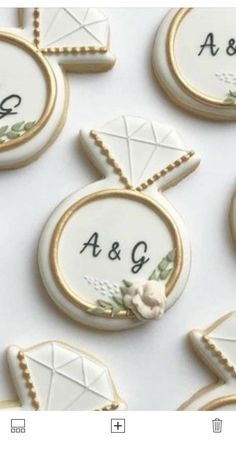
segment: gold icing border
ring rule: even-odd
[[[33,13],[33,27],[34,45],[38,48],[39,48],[40,42],[40,9],[38,8],[34,8]]]
[[[229,396],[224,396],[216,399],[209,402],[202,408],[198,411],[213,411],[217,409],[226,405],[226,406],[231,404],[236,403],[236,395],[227,395]]]
[[[83,46],[79,47],[75,46],[55,47],[50,47],[40,48],[40,8],[34,8],[33,15],[33,28],[34,44],[43,54],[50,55],[57,55],[61,54],[66,55],[72,54],[76,55],[79,54],[83,55],[90,54],[95,54],[97,53],[104,54],[108,52],[108,48],[104,46]]]
[[[94,410],[96,411],[110,411],[117,410],[119,407],[119,403],[115,402],[112,402],[112,403],[105,406],[99,409]]]
[[[223,354],[211,340],[211,339],[206,335],[210,333],[222,323],[226,320],[231,317],[236,316],[236,312],[230,312],[217,320],[210,326],[204,330],[201,340],[209,351],[214,355],[225,368],[230,375],[234,378],[236,378],[236,369]],[[183,411],[195,401],[197,400],[209,391],[217,389],[220,386],[225,384],[226,382],[213,372],[213,371],[210,367],[206,362],[199,351],[194,345],[190,338],[190,344],[193,351],[197,355],[200,360],[204,362],[204,366],[212,373],[216,380],[216,381],[207,385],[196,392],[178,408],[178,411]],[[230,395],[219,397],[208,402],[203,405],[198,411],[211,411],[216,410],[217,407],[222,407],[229,404],[236,403],[236,394],[234,395]],[[193,331],[189,332],[189,337],[190,337]]]
[[[95,130],[90,130],[90,135],[94,141],[95,145],[99,147],[102,155],[106,157],[107,164],[112,167],[114,171],[118,176],[120,180],[124,185],[128,189],[134,189],[139,192],[141,192],[166,175],[186,162],[195,155],[195,151],[189,151],[183,156],[173,162],[160,171],[155,173],[155,174],[139,185],[139,186],[135,187],[130,184],[128,179],[115,159],[113,158],[109,149],[105,144],[103,140]]]
[[[17,357],[19,361],[19,366],[22,372],[22,376],[25,380],[25,384],[27,391],[28,389],[28,394],[31,399],[31,403],[36,412],[37,411],[41,408],[40,407],[39,400],[38,400],[36,391],[26,362],[24,353],[23,351],[19,351],[17,355]]]
[[[173,18],[169,26],[166,43],[166,54],[169,67],[172,74],[175,80],[186,94],[190,96],[195,100],[206,105],[211,106],[218,107],[226,109],[235,109],[236,105],[226,105],[223,101],[207,95],[199,91],[190,85],[184,78],[179,70],[178,66],[175,59],[174,50],[175,38],[179,27],[181,23],[186,16],[194,8],[180,8],[176,13]],[[188,109],[187,105],[185,109]]]
[[[218,360],[232,376],[234,378],[236,378],[236,370],[234,366],[235,365],[230,364],[229,359],[228,359],[223,355],[222,351],[219,350],[215,344],[207,335],[203,335],[202,338],[202,340],[208,350],[211,352],[213,356],[215,356]]]
[[[0,401],[0,410],[3,409],[16,408],[20,407],[20,402],[17,400],[2,400],[4,401]]]
[[[113,168],[114,172],[118,175],[120,180],[127,189],[131,189],[134,187],[129,183],[128,179],[123,172],[119,165],[111,155],[109,148],[105,146],[105,143],[97,133],[96,131],[92,130],[91,129],[90,134],[90,135],[94,141],[95,145],[100,148],[101,154],[105,156],[106,158],[106,162]]]
[[[53,111],[55,103],[56,97],[56,83],[54,75],[51,68],[47,61],[39,51],[35,47],[35,46],[18,36],[9,33],[1,32],[0,35],[0,41],[4,41],[19,47],[28,53],[35,61],[39,67],[44,77],[46,84],[46,93],[45,106],[43,112],[41,116],[34,126],[28,131],[22,135],[13,140],[8,141],[0,145],[0,153],[3,152],[16,149],[16,147],[28,141],[34,137],[45,125],[48,121]]]
[[[22,372],[22,376],[25,380],[25,386],[28,391],[28,394],[31,399],[32,405],[36,412],[40,410],[40,406],[35,389],[25,358],[25,352],[30,351],[34,349],[42,346],[48,343],[54,343],[59,344],[68,348],[71,350],[75,350],[90,358],[99,364],[103,364],[106,368],[108,372],[112,386],[115,400],[109,404],[107,404],[100,408],[93,411],[113,411],[119,409],[122,400],[118,392],[113,380],[110,370],[104,362],[92,354],[89,353],[76,346],[71,345],[59,340],[50,340],[38,344],[28,348],[24,350],[20,350],[17,355],[17,358],[19,362],[19,366]],[[0,409],[3,408],[20,407],[20,401],[0,401]]]
[[[80,199],[67,209],[61,217],[54,229],[50,244],[49,253],[49,259],[51,271],[55,282],[62,294],[75,306],[87,312],[92,313],[92,310],[96,308],[95,304],[93,305],[76,294],[67,284],[64,280],[59,267],[58,256],[58,250],[61,236],[66,225],[72,215],[82,207],[94,201],[109,198],[127,198],[133,201],[137,201],[152,209],[166,224],[171,235],[176,253],[175,264],[175,268],[172,273],[166,284],[166,295],[168,296],[173,289],[181,273],[183,264],[183,250],[180,235],[176,225],[166,211],[152,199],[137,191],[129,190],[112,189],[96,192],[88,195]],[[122,310],[116,314],[115,318],[135,318],[131,311]],[[111,312],[107,310],[98,315],[108,318],[113,318]]]

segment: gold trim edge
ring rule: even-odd
[[[49,64],[42,54],[30,43],[24,39],[18,36],[16,36],[10,33],[0,32],[0,42],[4,41],[17,46],[21,48],[29,54],[35,61],[39,67],[43,76],[45,80],[47,93],[46,96],[44,109],[39,119],[33,127],[28,131],[22,135],[11,141],[6,141],[8,142],[0,144],[0,153],[11,150],[15,150],[17,146],[27,142],[37,134],[45,125],[48,121],[53,111],[55,105],[56,97],[56,90],[57,90],[55,77],[51,68]]]
[[[93,140],[96,146],[100,149],[101,153],[106,159],[107,164],[113,168],[114,172],[119,178],[122,184],[128,189],[133,189],[137,191],[141,192],[169,173],[170,172],[179,167],[186,162],[195,155],[195,151],[191,150],[186,152],[186,154],[182,156],[173,162],[169,164],[163,169],[155,173],[145,181],[140,184],[139,186],[135,187],[130,183],[127,177],[116,160],[113,158],[109,148],[105,144],[103,140],[96,131],[92,130],[90,132],[90,136]]]
[[[54,47],[50,47],[40,48],[40,39],[41,35],[40,28],[40,8],[34,8],[33,15],[33,28],[34,44],[38,49],[42,53],[48,55],[57,55],[61,54],[66,55],[73,54],[75,55],[79,54],[83,55],[90,54],[95,54],[97,53],[104,54],[108,52],[108,48],[105,46],[79,46],[81,47],[73,46]]]
[[[92,310],[96,308],[96,306],[83,299],[70,289],[70,288],[64,280],[59,267],[58,256],[58,249],[61,236],[66,225],[71,216],[81,208],[91,202],[112,197],[121,198],[126,198],[138,201],[150,208],[166,223],[171,235],[173,242],[173,246],[176,251],[176,261],[175,268],[172,273],[166,284],[166,295],[168,296],[176,284],[182,270],[183,264],[183,250],[182,243],[178,228],[166,211],[153,200],[150,198],[137,191],[129,190],[112,189],[93,193],[86,196],[80,199],[67,209],[65,213],[61,217],[54,229],[50,244],[49,253],[49,261],[52,275],[57,286],[63,295],[74,305],[91,314]],[[135,318],[133,314],[129,311],[121,311],[116,314],[115,318]],[[113,318],[113,317],[110,311],[105,311],[98,316],[109,318]]]
[[[166,54],[169,68],[176,81],[182,90],[188,95],[192,97],[195,101],[199,102],[208,106],[213,106],[217,108],[230,109],[235,109],[236,105],[226,105],[223,101],[207,95],[199,91],[190,85],[184,78],[180,72],[174,56],[174,47],[176,35],[179,27],[181,23],[186,16],[194,8],[180,8],[176,13],[171,21],[167,34],[166,47]],[[186,106],[187,110],[189,108]]]

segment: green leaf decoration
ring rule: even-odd
[[[17,132],[13,131],[9,131],[6,135],[9,140],[14,139],[20,136],[21,134]]]
[[[170,274],[172,270],[172,267],[171,269],[167,269],[167,270],[161,272],[160,275],[160,279],[162,280],[166,280]]]
[[[6,126],[4,126],[0,127],[0,138],[4,136],[8,128],[7,124]]]
[[[104,313],[104,309],[100,307],[98,307],[94,308],[88,309],[88,312],[91,313],[98,315],[99,315],[103,313]]]
[[[175,250],[173,250],[169,252],[166,257],[169,262],[174,262],[175,258]]]
[[[126,280],[122,280],[120,287],[121,296],[113,296],[111,300],[98,299],[96,302],[96,307],[88,310],[88,312],[93,314],[98,315],[104,314],[104,312],[109,312],[113,318],[122,311],[128,311],[132,316],[133,312],[124,305],[123,299],[128,290],[133,284],[132,282]],[[174,266],[175,254],[175,250],[171,250],[159,263],[147,280],[164,281],[168,278],[172,271]]]
[[[109,308],[108,309],[112,306],[111,305],[110,302],[102,300],[98,300],[97,303],[102,307],[105,309]]]
[[[19,122],[15,124],[11,127],[11,130],[15,132],[21,132],[22,130],[22,126],[24,125],[24,121],[20,121],[22,122]]]
[[[10,127],[6,125],[0,127],[0,144],[2,144],[10,140],[13,140],[21,136],[26,132],[30,130],[35,125],[36,121],[30,121],[28,122],[22,121],[14,124]]]
[[[167,278],[170,274],[173,269],[173,265],[175,258],[175,250],[171,250],[161,261],[158,265],[156,269],[152,272],[148,279],[149,280],[156,280],[154,281],[166,280]]]
[[[159,276],[159,271],[155,269],[151,274],[148,279],[149,280],[157,280],[157,279]]]
[[[113,304],[112,307],[112,316],[114,316],[120,312],[120,311],[124,310],[124,306],[119,305],[117,304]]]
[[[35,124],[37,122],[34,121],[29,122],[25,123],[24,128],[25,131],[29,131]]]
[[[234,91],[229,90],[229,91],[223,101],[226,104],[230,105],[236,103],[236,92]]]
[[[166,256],[165,259],[164,257],[158,266],[158,269],[161,271],[167,270],[166,269],[168,266],[169,262]]]
[[[114,302],[118,305],[123,307],[123,303],[122,298],[112,297],[114,298],[112,298]]]
[[[127,287],[121,286],[120,287],[120,291],[123,297],[126,293],[127,293],[128,289]]]
[[[89,313],[98,314],[102,314],[106,311],[110,312],[112,316],[114,316],[123,310],[126,310],[121,299],[121,303],[120,301],[119,303],[117,299],[112,302],[110,301],[101,300],[97,300],[96,305],[97,303],[97,307],[89,309],[88,311]]]
[[[235,100],[233,97],[227,97],[224,99],[224,103],[227,104],[234,104]]]
[[[128,288],[132,286],[132,282],[126,281],[128,280],[124,280],[122,281],[124,285]]]

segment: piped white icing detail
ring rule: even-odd
[[[206,330],[195,330],[190,333],[190,337],[192,345],[203,361],[217,377],[218,381],[214,384],[209,385],[198,392],[181,406],[180,410],[236,410],[236,312],[232,312],[218,320]]]
[[[101,10],[93,8],[41,8],[41,17],[42,21],[41,30],[41,47],[55,47],[72,46],[76,44],[77,47],[86,46],[108,46],[109,30],[109,26],[108,19]]]
[[[219,81],[221,81],[225,83],[235,85],[236,83],[236,75],[231,73],[216,73],[215,75]]]
[[[158,318],[174,304],[181,294],[188,277],[190,262],[189,242],[184,227],[175,210],[166,200],[160,191],[175,184],[185,177],[198,166],[200,159],[196,152],[186,148],[172,127],[139,117],[129,116],[121,116],[98,128],[80,131],[80,144],[105,179],[99,181],[71,195],[54,211],[47,224],[42,235],[39,247],[39,266],[43,281],[51,297],[60,308],[72,318],[99,329],[114,330],[121,330],[136,326],[149,319]],[[144,305],[143,293],[134,300],[130,298],[130,307],[125,306],[123,299],[130,285],[150,280],[163,282],[165,286],[165,308],[162,301],[164,294],[159,289],[156,296],[155,308],[151,303]],[[116,295],[118,284],[120,291]]]
[[[235,74],[235,8],[200,8],[189,8],[171,9],[160,24],[158,28],[153,48],[153,54],[152,59],[155,75],[169,98],[182,107],[195,114],[214,119],[236,120],[235,97],[230,95],[229,89],[231,81],[236,82],[231,79],[231,75]],[[219,81],[218,74],[223,78]],[[209,24],[214,24],[213,29]]]
[[[92,8],[27,8],[21,10],[19,15],[21,19],[19,28],[0,28],[0,57],[4,62],[1,71],[0,113],[0,169],[15,168],[26,164],[37,158],[54,140],[63,126],[65,120],[68,94],[63,67],[66,71],[87,72],[98,72],[110,69],[114,65],[115,59],[109,50],[109,24],[108,19],[100,9]],[[15,70],[16,65],[18,68],[16,77]],[[39,95],[34,95],[35,91]]]
[[[97,278],[92,276],[84,275],[84,279],[92,286],[104,296],[107,296],[111,298],[120,294],[120,289],[118,283],[112,283],[106,280],[101,280]]]
[[[165,292],[165,286],[163,282],[159,282],[151,280],[150,281],[134,283],[131,287],[129,287],[127,292],[123,298],[123,302],[126,307],[133,311],[137,318],[141,320],[160,319],[164,313],[165,309],[165,303],[166,299]]]
[[[102,138],[113,156],[123,170],[133,187],[137,187],[143,182],[155,173],[161,170],[184,154],[187,154],[187,150],[175,130],[170,126],[132,116],[120,116],[96,131]]]
[[[53,341],[40,344],[24,351],[14,345],[8,349],[8,358],[11,371],[18,395],[23,409],[31,409],[30,397],[32,391],[37,401],[39,410],[94,410],[108,408],[116,404],[114,408],[124,407],[120,401],[109,371],[107,367],[99,360],[77,348],[61,342]]]

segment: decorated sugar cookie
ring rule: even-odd
[[[180,410],[218,410],[222,411],[231,410],[236,410],[236,312],[232,312],[221,318],[208,328],[204,330],[193,330],[190,334],[190,340],[194,350],[205,364],[217,378],[216,382],[205,387],[196,393],[180,407]]]
[[[68,100],[68,89],[65,81],[64,72],[68,71],[89,72],[95,72],[107,70],[113,66],[115,60],[109,50],[109,25],[108,20],[102,12],[94,8],[33,8],[20,10],[20,28],[0,28],[0,56],[1,60],[0,91],[0,169],[13,168],[26,164],[38,157],[43,150],[53,141],[61,129],[65,120],[66,111]]]
[[[101,361],[81,350],[65,343],[57,341],[48,341],[27,349],[23,349],[16,346],[9,347],[7,354],[11,374],[18,397],[18,401],[8,401],[0,402],[0,409],[19,409],[32,411],[35,410],[66,410],[70,411],[89,410],[101,410],[105,411],[120,410],[125,410],[126,406],[120,397],[117,391],[108,369]]]
[[[194,113],[213,119],[236,120],[236,41],[235,28],[236,12],[235,8],[198,8],[190,8],[172,9],[163,20],[157,32],[152,55],[154,72],[161,85],[172,100],[180,106]]]
[[[42,278],[50,296],[63,311],[74,319],[92,327],[110,330],[119,330],[160,319],[181,295],[188,277],[190,264],[190,249],[186,231],[176,211],[165,198],[162,191],[175,184],[196,168],[200,160],[195,151],[185,147],[178,135],[172,127],[132,116],[120,116],[97,130],[81,130],[80,135],[80,142],[88,156],[105,178],[74,193],[60,204],[52,214],[43,232],[39,247],[39,265]]]

